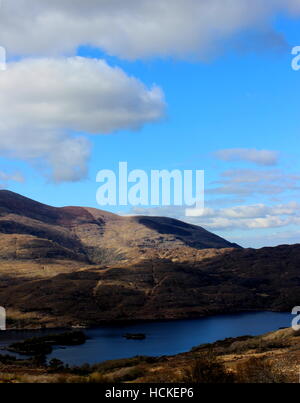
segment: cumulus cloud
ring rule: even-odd
[[[46,161],[51,170],[51,178],[56,181],[74,181],[82,179],[87,174],[87,163],[90,153],[90,144],[82,133],[97,134],[111,133],[123,129],[140,129],[145,123],[157,121],[164,115],[165,107],[164,95],[158,87],[146,88],[139,80],[128,76],[119,68],[112,68],[105,61],[75,57],[63,59],[27,59],[10,64],[6,72],[0,75],[0,155],[21,158],[38,164],[42,161]]]
[[[175,207],[155,208],[150,209],[144,208],[135,208],[133,211],[134,214],[145,215],[169,216],[201,226],[213,231],[218,230],[223,230],[244,229],[248,230],[255,229],[264,229],[284,227],[291,225],[300,225],[300,204],[296,202],[290,202],[290,203],[268,206],[264,204],[248,205],[237,206],[229,208],[217,209],[209,208],[205,208],[203,215],[198,217],[186,217],[184,208]]]
[[[110,54],[129,59],[142,58],[157,56],[173,56],[182,58],[192,55],[204,58],[223,49],[227,41],[233,42],[236,34],[250,32],[250,39],[254,34],[256,44],[272,48],[286,46],[285,39],[271,27],[274,14],[283,11],[295,15],[300,13],[299,0],[196,0],[89,0],[84,2],[80,0],[65,1],[57,0],[19,0],[3,2],[1,13],[2,18],[0,32],[3,43],[11,54],[25,55],[32,54],[48,55],[74,52],[79,45],[88,44],[102,49]]]
[[[265,166],[273,166],[278,164],[279,154],[278,152],[269,150],[264,150],[241,148],[236,148],[232,149],[228,149],[220,150],[215,153],[216,158],[227,162],[234,161],[238,161],[238,162],[242,161],[254,163],[258,165]]]
[[[268,206],[263,204],[238,206],[232,208],[216,210],[208,216],[199,219],[201,220],[207,228],[214,229],[262,229],[283,227],[294,224],[298,225],[300,221],[299,209],[300,205],[294,201],[290,203],[272,206]]]

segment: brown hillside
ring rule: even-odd
[[[0,305],[8,309],[10,327],[39,326],[93,325],[108,321],[146,319],[172,319],[250,310],[291,310],[293,306],[299,305],[300,281],[299,271],[300,255],[300,245],[265,248],[258,250],[240,248],[199,227],[168,218],[158,217],[122,217],[96,209],[76,207],[52,208],[7,191],[0,191]]]

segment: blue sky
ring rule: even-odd
[[[130,169],[141,169],[148,172],[152,169],[205,169],[205,199],[206,215],[193,219],[187,219],[180,208],[148,209],[144,206],[135,211],[145,214],[168,215],[198,224],[228,239],[246,246],[256,247],[299,242],[300,213],[298,208],[300,175],[299,148],[299,113],[300,73],[291,69],[291,49],[300,43],[300,19],[297,14],[290,16],[273,13],[272,18],[272,30],[285,39],[276,51],[263,37],[237,31],[230,37],[230,41],[206,59],[187,55],[179,58],[171,54],[138,57],[128,60],[122,55],[111,56],[112,52],[95,45],[88,46],[78,43],[71,57],[78,55],[85,59],[104,59],[110,67],[120,67],[127,77],[138,79],[149,91],[153,85],[159,86],[164,95],[167,109],[156,119],[148,119],[136,130],[127,127],[114,130],[109,134],[96,135],[80,129],[80,134],[76,133],[76,123],[67,130],[70,136],[82,136],[90,142],[91,153],[87,163],[88,172],[77,180],[54,180],[48,175],[49,161],[29,151],[24,156],[20,150],[16,154],[7,146],[2,146],[1,168],[4,187],[53,206],[78,205],[97,207],[95,195],[98,185],[95,180],[96,174],[101,169],[117,169],[119,161],[127,161]],[[7,45],[9,60],[6,72],[0,73],[0,87],[9,75],[15,60],[21,63],[28,58],[45,58],[38,50],[28,50],[28,54],[21,56]],[[259,154],[263,150],[276,154],[274,163],[260,163],[246,158],[250,152]],[[244,156],[236,160],[223,160],[216,155],[219,150],[232,150]],[[132,209],[122,209],[117,206],[108,209],[115,212],[132,213]],[[49,49],[49,57],[67,58],[67,54],[52,55]],[[24,181],[16,180],[15,174],[23,175]],[[21,110],[18,104],[15,108],[16,117]],[[239,39],[244,42],[239,48],[235,45]],[[35,138],[30,137],[27,142],[34,142]],[[26,142],[26,130],[22,138]]]

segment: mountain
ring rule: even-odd
[[[299,303],[300,285],[300,245],[286,245],[258,250],[241,248],[201,228],[168,218],[156,217],[122,217],[96,209],[77,207],[55,208],[41,204],[8,191],[0,191],[0,306],[7,308],[9,327],[58,326],[86,326],[115,321],[191,318],[207,315],[245,311],[274,310],[279,311],[290,310]]]
[[[233,248],[239,247],[209,232],[202,228],[169,218],[159,217],[123,217],[97,209],[78,207],[70,207],[56,208],[45,205],[3,189],[0,193],[0,237],[1,247],[0,258],[5,259],[11,258],[18,259],[31,259],[52,258],[69,259],[92,264],[111,264],[116,262],[139,258],[143,256],[164,255],[168,251],[173,251],[182,248],[191,248],[196,250],[209,249]]]

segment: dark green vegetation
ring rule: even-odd
[[[55,334],[46,336],[27,339],[22,342],[12,343],[6,350],[17,353],[22,355],[37,356],[46,355],[52,353],[52,347],[56,345],[66,346],[79,345],[84,344],[86,340],[86,337],[84,333],[79,331],[72,332],[68,332],[59,334]]]

